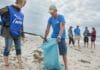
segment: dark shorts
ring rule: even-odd
[[[59,54],[62,55],[66,55],[67,53],[67,48],[65,39],[61,39],[61,42],[58,43],[59,50]]]
[[[95,42],[96,38],[91,38],[91,42]]]
[[[88,37],[84,37],[84,42],[88,42],[89,40],[89,38]]]

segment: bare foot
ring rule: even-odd
[[[23,63],[19,63],[19,69],[24,69]]]
[[[68,67],[65,67],[65,70],[68,70]]]
[[[5,70],[10,70],[10,66],[9,65],[5,65]]]

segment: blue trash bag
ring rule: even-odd
[[[55,38],[51,38],[46,41],[48,42],[43,43],[41,46],[42,50],[43,48],[44,61],[44,70],[64,70],[64,67],[62,67],[59,61],[59,52],[57,43]]]

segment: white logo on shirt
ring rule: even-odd
[[[56,24],[59,24],[61,22],[57,21],[56,20]]]
[[[13,21],[13,23],[18,24],[22,24],[22,19],[15,14],[14,16],[15,18]]]

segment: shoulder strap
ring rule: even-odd
[[[9,27],[9,21],[10,23],[9,19],[10,21],[9,16],[9,8],[8,11],[2,14],[1,17],[2,22],[4,27]],[[7,7],[8,9],[8,6]]]

